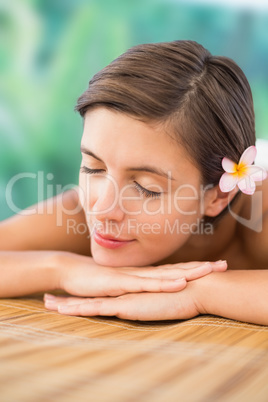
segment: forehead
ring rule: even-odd
[[[116,163],[117,166],[126,167],[131,164],[151,164],[172,172],[173,176],[178,172],[184,174],[190,170],[198,175],[199,172],[190,160],[184,148],[177,143],[176,141],[161,124],[151,124],[140,121],[119,112],[103,108],[99,108],[88,111],[85,116],[84,129],[82,140],[82,146],[90,150],[106,163]]]

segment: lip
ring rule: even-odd
[[[135,240],[126,240],[115,238],[110,235],[104,234],[99,234],[98,232],[94,231],[93,238],[96,243],[101,246],[106,248],[113,249],[119,248],[127,245],[133,242]]]

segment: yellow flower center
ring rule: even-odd
[[[247,173],[248,170],[248,166],[243,163],[239,163],[241,164],[236,164],[235,167],[237,175],[238,173],[239,178],[240,178],[244,177]]]

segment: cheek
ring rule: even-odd
[[[79,175],[79,197],[80,203],[84,209],[84,211],[87,207],[87,202],[89,190],[88,188],[86,175],[81,173]]]
[[[85,180],[84,176],[86,176],[80,172],[79,175],[79,186],[82,187],[80,188],[84,190],[85,184]]]
[[[182,223],[185,222],[194,222],[203,215],[202,209],[203,207],[197,194],[193,195],[192,193],[184,191],[183,193],[174,193],[168,194],[158,200],[144,200],[142,207],[142,214],[140,214],[140,220],[150,222],[159,222],[162,226],[166,221],[173,222],[178,219],[180,219]]]
[[[199,205],[195,200],[189,207],[187,213],[178,211],[174,207],[170,213],[159,212],[155,214],[149,214],[145,212],[142,213],[138,216],[129,220],[129,226],[132,230],[133,236],[135,234],[140,240],[156,249],[167,245],[173,248],[175,243],[177,247],[189,237],[196,228],[201,216],[198,212]]]
[[[98,199],[98,194],[101,190],[100,185],[98,185],[98,181],[90,176],[83,173],[80,173],[79,178],[80,201],[84,208],[88,211],[92,210],[92,208],[94,204]]]

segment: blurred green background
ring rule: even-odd
[[[189,39],[198,41],[214,54],[225,55],[234,59],[244,71],[252,87],[255,105],[257,137],[268,138],[268,11],[237,6],[233,8],[222,5],[195,4],[190,1],[146,0],[8,0],[0,2],[0,186],[0,220],[12,215],[14,211],[6,200],[6,188],[15,175],[27,172],[28,177],[15,181],[12,190],[12,201],[19,210],[77,183],[80,160],[79,148],[82,131],[82,120],[73,110],[77,97],[85,90],[91,76],[130,47],[139,43],[169,41],[177,39]],[[41,192],[40,179],[43,183]]]

